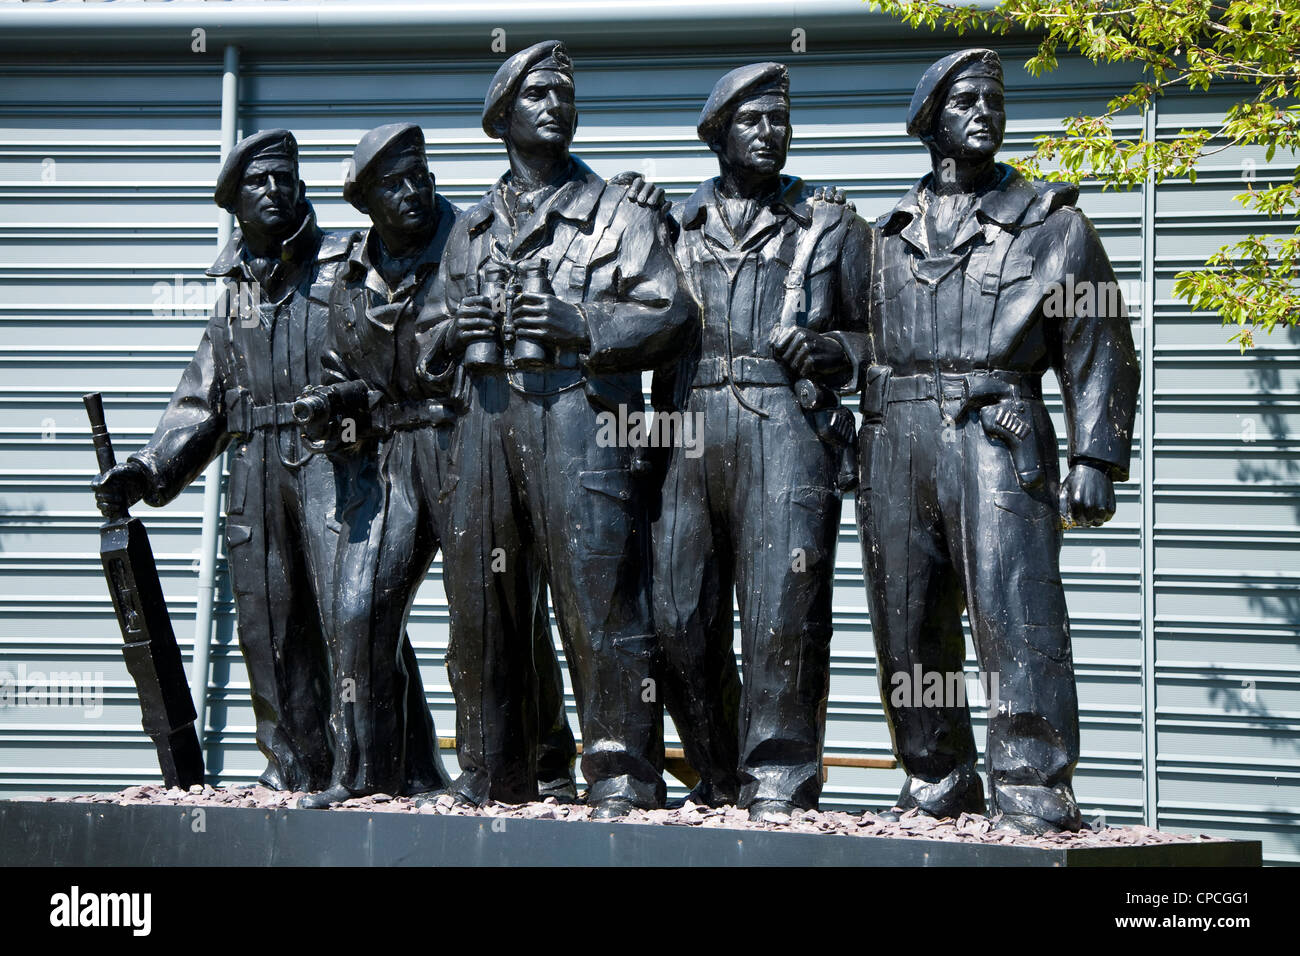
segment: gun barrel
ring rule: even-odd
[[[308,425],[326,418],[330,411],[330,403],[325,396],[317,394],[310,394],[298,398],[293,405],[293,414],[296,421],[301,425]]]
[[[106,424],[101,393],[94,392],[83,395],[83,400],[91,426],[92,441],[95,449],[100,472],[104,472],[115,466],[116,460],[109,433]]]

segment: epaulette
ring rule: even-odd
[[[463,215],[467,232],[472,235],[481,230],[481,228],[494,217],[494,209],[491,192],[489,192],[467,211]]]
[[[318,261],[328,261],[342,258],[348,255],[355,242],[359,240],[361,234],[361,230],[344,231],[334,231],[324,232],[321,241],[317,254]]]
[[[1030,225],[1044,221],[1054,212],[1065,206],[1074,206],[1077,202],[1080,190],[1077,184],[1064,182],[1033,181],[1038,194],[1021,220],[1022,225]]]

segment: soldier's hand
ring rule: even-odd
[[[496,329],[496,313],[490,296],[472,295],[462,299],[455,310],[446,339],[446,346],[453,355],[458,356],[462,355],[469,344],[475,341],[494,337]]]
[[[1061,490],[1062,512],[1068,523],[1084,527],[1099,527],[1114,516],[1116,505],[1113,484],[1109,474],[1102,468],[1086,462],[1079,462],[1073,466]]]
[[[581,349],[589,343],[589,336],[585,317],[575,305],[550,294],[535,292],[521,292],[514,298],[512,306],[512,318],[516,337],[526,338],[561,349]]]
[[[774,355],[794,371],[801,379],[828,375],[846,369],[849,363],[843,348],[837,341],[803,327],[785,326],[774,329],[770,340]]]
[[[847,201],[847,193],[843,189],[832,186],[816,187],[812,197],[814,201],[822,201],[839,205],[847,205],[850,210],[856,211],[855,204]]]
[[[663,189],[648,181],[638,173],[632,172],[624,172],[615,177],[612,181],[629,186],[626,198],[636,204],[652,209],[659,209],[667,204],[666,195]]]
[[[92,481],[91,486],[95,494],[97,508],[107,519],[116,517],[140,500],[148,489],[149,479],[144,467],[134,460],[127,460],[100,474]]]

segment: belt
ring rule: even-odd
[[[432,399],[381,404],[371,411],[371,425],[377,431],[385,433],[398,430],[418,428],[429,425],[438,426],[452,422],[456,415],[442,403]]]
[[[279,426],[296,425],[296,421],[293,415],[293,403],[274,403],[276,404],[249,405],[249,430]]]
[[[980,370],[963,373],[949,372],[929,373],[890,377],[886,389],[886,402],[891,403],[924,400],[940,400],[944,402],[1004,394],[1008,385],[1018,387],[1023,398],[1036,399],[1041,397],[1041,380],[1039,376],[1000,370]]]
[[[998,402],[1016,392],[1024,400],[1041,400],[1041,375],[1003,370],[985,369],[962,372],[931,372],[901,376],[893,375],[886,366],[870,366],[867,370],[862,391],[862,413],[867,421],[881,421],[889,404],[932,400],[937,403],[945,420],[955,422],[971,409]]]
[[[709,357],[700,359],[692,384],[693,388],[719,385],[729,381],[746,386],[790,386],[792,381],[791,374],[785,365],[774,359],[755,356],[741,356],[731,359],[730,364],[725,357]]]
[[[277,430],[281,427],[293,426],[293,435],[299,435],[299,425],[293,415],[293,403],[270,403],[262,405],[254,405],[247,401],[237,399],[227,407],[227,427],[229,432],[244,441],[256,431],[273,428]],[[303,465],[315,455],[314,450],[295,459],[286,459],[277,442],[275,451],[282,465],[290,469],[295,469]]]

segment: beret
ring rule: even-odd
[[[298,159],[298,145],[292,132],[285,129],[271,129],[254,134],[239,141],[228,154],[218,175],[214,193],[214,202],[229,212],[235,212],[236,198],[245,168],[253,159],[262,157],[290,159],[296,166]]]
[[[531,46],[508,58],[494,75],[485,98],[482,116],[482,128],[487,135],[493,138],[500,138],[495,127],[512,106],[520,84],[529,72],[539,69],[550,69],[566,74],[571,80],[573,76],[573,63],[562,41],[548,40]]]
[[[1003,74],[999,56],[994,50],[979,48],[970,48],[953,53],[933,63],[923,74],[915,90],[909,107],[906,131],[911,136],[922,137],[928,133],[934,111],[950,80],[960,71],[973,64],[977,64],[984,68],[983,73],[1002,82]]]
[[[395,123],[374,128],[365,134],[357,144],[343,183],[343,196],[353,207],[363,202],[362,191],[373,166],[390,150],[397,147],[414,147],[423,155],[425,148],[425,140],[421,127],[412,123]]]
[[[714,139],[719,129],[729,118],[735,106],[746,97],[767,86],[776,85],[784,95],[789,96],[789,82],[787,66],[774,62],[764,62],[744,66],[725,74],[715,85],[701,113],[697,126],[697,133],[700,139],[706,143]]]

